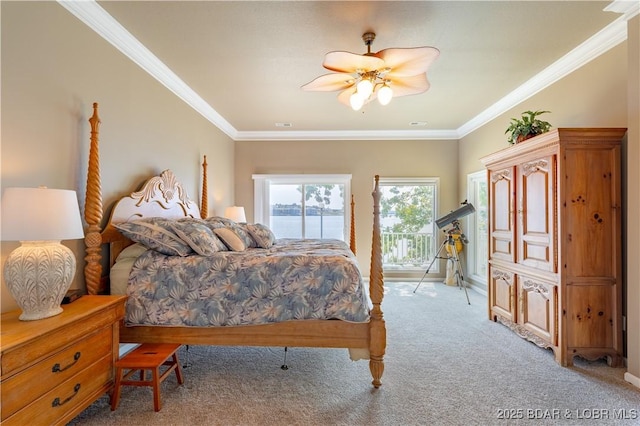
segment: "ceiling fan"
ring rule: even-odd
[[[387,105],[393,97],[397,97],[422,93],[428,90],[430,85],[426,75],[427,68],[439,57],[439,49],[432,47],[400,48],[391,48],[382,50],[376,53],[371,53],[371,46],[376,36],[374,32],[365,32],[362,37],[367,49],[367,53],[361,55],[343,51],[333,51],[326,54],[323,63],[323,68],[336,72],[323,75],[302,86],[302,90],[313,91],[342,91],[338,96],[339,101],[357,111],[365,104],[377,98],[381,105]]]

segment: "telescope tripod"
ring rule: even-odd
[[[414,290],[415,293],[429,272],[431,268],[437,259],[442,259],[453,262],[453,268],[456,284],[459,288],[464,289],[468,304],[470,305],[470,302],[466,286],[464,283],[464,277],[455,242],[451,231],[450,230],[447,237],[441,244],[435,256],[427,268],[422,278]],[[443,258],[441,255],[442,250],[447,248],[448,245],[450,249],[449,256]]]

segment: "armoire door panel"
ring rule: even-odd
[[[514,172],[513,167],[501,170],[490,172],[490,205],[491,205],[489,222],[490,236],[490,257],[515,262],[515,257],[514,244],[515,236],[513,212],[514,212]]]
[[[526,276],[518,276],[518,283],[519,301],[520,305],[518,315],[520,324],[532,333],[552,344],[557,345],[556,341],[557,289],[555,285],[530,278]]]
[[[565,197],[565,225],[563,231],[567,246],[566,254],[568,273],[576,277],[616,277],[616,256],[621,255],[611,250],[618,236],[618,220],[620,201],[614,197],[616,183],[612,169],[615,163],[610,153],[597,149],[588,150],[571,150],[565,161],[569,170],[565,177],[567,189]]]
[[[518,204],[519,230],[517,234],[518,244],[516,250],[518,254],[518,262],[538,269],[555,272],[556,264],[554,257],[554,216],[555,184],[554,180],[555,172],[555,165],[554,156],[548,156],[518,165],[518,191],[519,197]]]
[[[516,320],[515,315],[516,311],[515,300],[515,282],[513,273],[497,269],[490,265],[490,273],[489,271],[490,281],[489,286],[491,286],[489,303],[492,316],[498,315],[513,322]]]
[[[567,298],[572,301],[567,307],[566,317],[567,337],[567,346],[571,348],[599,348],[612,347],[614,343],[616,316],[621,313],[615,311],[615,294],[617,289],[615,285],[607,284],[600,285],[567,285]]]

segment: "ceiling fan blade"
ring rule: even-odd
[[[393,98],[426,92],[430,88],[430,84],[425,73],[423,73],[418,75],[391,79],[390,87],[393,89]]]
[[[385,64],[384,60],[378,57],[361,55],[343,51],[334,51],[326,54],[323,63],[323,67],[330,70],[339,72],[354,73],[358,70],[363,70],[368,71],[383,68]]]
[[[383,50],[376,53],[375,56],[383,60],[386,67],[388,67],[392,70],[386,75],[396,77],[414,76],[426,72],[431,64],[438,58],[440,52],[437,48],[429,47],[419,47],[417,48],[392,48]]]
[[[332,73],[320,76],[301,87],[303,90],[310,91],[332,91],[343,90],[354,85],[354,79],[351,74],[343,73]]]

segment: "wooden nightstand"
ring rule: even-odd
[[[1,417],[2,425],[49,424],[66,424],[99,397],[112,389],[114,381],[114,365],[118,358],[119,338],[119,322],[124,316],[125,296],[83,296],[71,304],[63,305],[64,312],[56,316],[36,321],[18,321],[19,311],[1,314],[1,383],[0,387]]]

